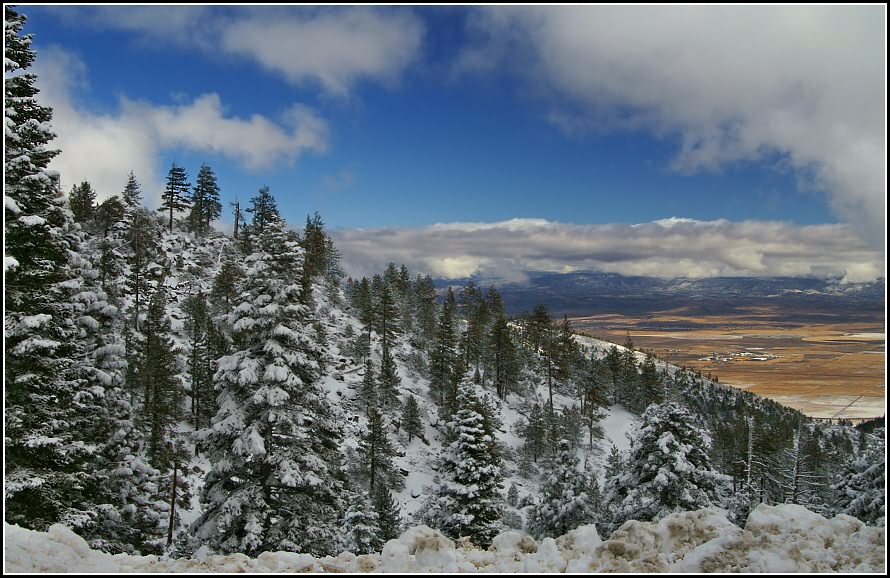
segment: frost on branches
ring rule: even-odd
[[[714,506],[718,500],[718,489],[724,477],[714,470],[707,453],[703,430],[694,425],[694,419],[690,412],[675,401],[660,405],[650,405],[642,417],[643,423],[629,449],[629,456],[620,472],[608,481],[607,498],[612,517],[612,527],[616,528],[628,520],[659,520],[673,512],[690,511]]]
[[[215,378],[220,408],[204,438],[213,468],[208,474],[201,498],[204,510],[192,531],[215,551],[257,553],[272,548],[321,554],[331,552],[335,545],[337,524],[340,518],[342,486],[338,464],[340,433],[332,419],[331,411],[317,382],[321,369],[322,350],[314,341],[298,273],[303,267],[304,252],[283,221],[276,217],[253,240],[254,252],[247,257],[240,295],[226,321],[233,340],[233,354],[220,358]]]

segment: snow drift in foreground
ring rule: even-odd
[[[885,529],[869,527],[854,518],[842,514],[829,520],[802,507],[792,505],[760,506],[752,512],[744,531],[730,523],[720,512],[705,510],[674,514],[658,522],[626,522],[606,543],[601,541],[593,525],[583,526],[555,540],[548,537],[539,543],[515,530],[499,534],[487,552],[456,544],[439,533],[425,526],[411,528],[400,537],[387,543],[380,554],[356,556],[350,553],[324,558],[285,552],[266,552],[253,559],[243,555],[199,555],[192,559],[163,559],[156,556],[111,555],[89,549],[85,541],[62,525],[54,525],[44,534],[5,524],[5,572],[71,572],[94,573],[138,572],[299,572],[303,571],[372,572],[577,572],[600,571],[637,572],[885,572]]]

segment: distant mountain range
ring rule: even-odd
[[[481,287],[497,285],[509,313],[514,315],[531,310],[536,305],[543,302],[553,315],[580,315],[602,313],[637,314],[686,306],[691,314],[728,313],[737,308],[768,304],[791,307],[798,311],[836,309],[867,311],[882,311],[885,307],[885,279],[870,283],[844,284],[824,279],[782,277],[766,278],[741,278],[731,277],[696,279],[663,279],[647,277],[632,277],[600,272],[546,273],[530,273],[527,281],[504,283],[477,277],[460,280],[438,280],[439,287],[463,285],[472,280]]]

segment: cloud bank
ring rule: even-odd
[[[824,190],[835,213],[852,224],[874,248],[885,246],[886,152],[886,8],[878,6],[626,6],[594,7],[492,7],[475,12],[468,26],[471,41],[454,65],[457,74],[484,73],[506,66],[524,77],[526,89],[549,102],[551,120],[570,134],[621,129],[643,130],[680,139],[672,168],[681,172],[715,169],[732,161],[779,159],[795,170],[803,187]]]
[[[840,224],[799,226],[781,222],[750,221],[734,222],[724,220],[707,221],[673,218],[639,224],[575,225],[536,219],[516,219],[492,223],[448,223],[419,228],[388,228],[337,230],[330,232],[342,254],[345,270],[355,277],[381,272],[388,262],[404,263],[410,270],[452,280],[476,274],[503,280],[520,280],[530,271],[563,272],[595,270],[633,276],[668,278],[701,278],[727,276],[764,277],[781,276],[831,278],[849,283],[870,281],[884,276],[884,255],[863,241],[851,226]]]
[[[75,56],[57,47],[41,50],[34,67],[40,89],[40,102],[53,108],[53,127],[59,136],[50,144],[63,152],[51,162],[51,168],[60,171],[64,189],[83,180],[89,180],[101,200],[122,191],[129,171],[133,170],[142,184],[146,204],[151,207],[159,201],[163,185],[156,176],[163,171],[159,164],[161,150],[174,147],[217,154],[233,160],[252,171],[283,162],[292,163],[307,152],[321,153],[327,149],[328,131],[326,122],[305,106],[295,103],[274,120],[257,114],[247,118],[228,116],[219,95],[210,93],[199,96],[189,103],[173,105],[160,105],[121,98],[119,112],[112,114],[97,114],[77,105],[72,92],[86,81],[86,66]]]

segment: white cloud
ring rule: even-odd
[[[404,71],[419,58],[425,29],[422,21],[411,12],[400,8],[337,7],[333,8],[257,6],[224,9],[195,6],[104,6],[100,7],[56,7],[51,11],[72,26],[89,26],[135,32],[142,43],[162,42],[188,48],[197,48],[212,56],[229,55],[250,60],[296,85],[315,81],[328,95],[347,96],[356,82],[363,79],[387,83],[395,83]]]
[[[678,171],[709,170],[731,161],[773,158],[778,153],[811,184],[826,191],[835,213],[857,226],[857,231],[875,247],[884,247],[886,180],[885,149],[886,11],[880,6],[673,6],[588,7],[493,7],[477,12],[468,29],[474,38],[454,66],[457,72],[487,72],[506,63],[526,76],[527,88],[550,101],[552,121],[570,133],[621,129],[648,130],[659,135],[679,135],[681,145],[671,166]]]
[[[884,275],[883,252],[870,247],[858,237],[852,226],[840,224],[799,226],[780,222],[753,221],[733,222],[726,220],[704,221],[673,218],[634,225],[573,225],[538,219],[517,219],[492,223],[448,223],[419,228],[393,228],[338,230],[331,231],[349,273],[358,276],[379,272],[391,261],[405,264],[412,270],[444,278],[460,278],[475,274],[508,280],[521,279],[531,271],[558,272],[596,270],[621,274],[669,278],[699,278],[723,276],[799,276],[842,279],[847,282],[869,281]]]
[[[317,80],[328,93],[342,96],[347,94],[352,86],[359,78],[371,78],[391,83],[419,56],[424,29],[421,21],[409,12],[389,10],[385,11],[362,8],[352,8],[327,11],[276,13],[254,13],[251,17],[239,20],[226,27],[221,38],[222,50],[253,59],[264,67],[283,76],[294,85]]]
[[[167,106],[121,98],[120,111],[114,114],[98,114],[76,106],[72,92],[86,82],[86,67],[77,57],[57,47],[42,50],[34,68],[41,89],[40,102],[54,109],[53,126],[58,135],[51,145],[63,150],[50,166],[61,173],[64,188],[82,180],[89,180],[102,198],[121,192],[131,169],[142,183],[146,204],[151,207],[158,202],[163,185],[157,177],[162,168],[158,166],[161,150],[174,147],[217,154],[236,160],[249,169],[257,169],[283,162],[293,163],[305,152],[324,152],[327,147],[327,124],[306,107],[296,103],[281,115],[280,123],[258,114],[246,119],[226,115],[220,96],[213,93],[202,95],[187,103]]]

